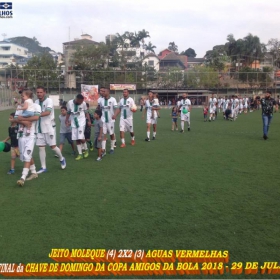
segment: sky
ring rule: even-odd
[[[132,1],[126,0],[86,0],[82,1],[72,0],[40,0],[17,0],[12,2],[13,8],[13,18],[7,19],[0,18],[0,40],[4,38],[3,33],[8,38],[23,36],[31,38],[35,36],[42,46],[47,46],[57,52],[62,52],[63,48],[62,44],[80,37],[84,33],[90,34],[93,40],[98,42],[105,41],[105,36],[109,34],[122,34],[126,31],[137,32],[144,29],[149,32],[150,38],[145,39],[145,43],[151,42],[158,48],[154,49],[157,54],[168,46],[170,42],[175,42],[180,52],[192,47],[199,57],[203,57],[207,51],[212,49],[214,45],[226,44],[227,35],[233,34],[236,39],[243,38],[250,33],[260,38],[261,42],[267,44],[269,39],[274,38],[280,39],[280,0],[262,0],[207,0],[169,0],[165,1],[153,0],[136,0]]]

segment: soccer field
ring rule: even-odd
[[[279,261],[280,251],[280,209],[279,205],[280,191],[279,185],[280,181],[279,162],[280,114],[276,113],[272,121],[268,141],[262,139],[262,126],[261,111],[240,115],[236,122],[224,121],[220,113],[215,122],[203,122],[202,109],[194,109],[191,114],[191,131],[182,134],[177,131],[171,131],[171,110],[161,109],[156,141],[146,142],[146,125],[139,111],[134,114],[135,146],[129,145],[130,137],[126,134],[127,148],[117,148],[114,155],[108,155],[100,162],[96,162],[97,151],[90,152],[89,158],[77,162],[71,155],[71,146],[65,143],[64,152],[67,162],[67,169],[61,170],[59,162],[48,147],[47,152],[47,173],[39,174],[39,178],[25,183],[24,187],[17,186],[16,182],[20,177],[23,165],[20,161],[16,162],[16,175],[7,175],[10,165],[10,154],[1,152],[0,157],[1,190],[0,201],[1,216],[0,229],[0,263],[7,262],[25,263],[32,262],[50,262],[48,255],[52,248],[67,248],[144,249],[229,250],[229,262],[256,262]],[[7,137],[9,111],[1,111],[0,139]],[[40,167],[37,146],[33,152],[37,171]],[[118,126],[116,126],[117,141],[120,145]],[[234,276],[224,274],[223,278]]]

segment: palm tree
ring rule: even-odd
[[[150,42],[147,44],[149,45],[145,44],[144,46],[146,50],[146,51],[155,53],[154,49],[157,47],[155,46]]]
[[[137,38],[140,43],[141,40],[142,44],[144,44],[145,40],[143,39],[150,37],[149,32],[144,29],[142,31],[138,31]]]
[[[178,46],[174,43],[176,42],[170,42],[168,48],[170,50],[176,52],[178,52]]]

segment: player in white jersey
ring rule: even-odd
[[[248,106],[249,100],[245,94],[244,101],[244,114],[247,114],[248,110]]]
[[[220,113],[221,106],[222,100],[219,96],[217,101],[218,103],[218,112]]]
[[[98,99],[97,104],[99,104],[104,97],[105,89],[104,87],[100,87],[100,88],[99,92],[100,96]],[[114,148],[118,147],[116,145],[116,136],[114,132],[114,140],[115,138],[114,144]],[[99,106],[99,105],[95,108],[101,110]],[[112,120],[112,122],[115,122],[115,120]]]
[[[158,107],[153,106],[154,94],[152,91],[149,91],[148,95],[148,99],[146,99],[145,104],[145,108],[143,112],[142,117],[144,120],[144,115],[146,114],[147,133],[147,138],[144,140],[148,142],[150,141],[150,129],[151,123],[153,126],[153,138],[151,139],[155,140],[156,134],[156,130],[158,115],[156,112],[160,109],[159,105]]]
[[[184,122],[187,122],[188,124],[188,131],[190,131],[190,117],[191,105],[191,101],[187,98],[187,94],[185,93],[183,93],[182,98],[181,102],[180,100],[180,105],[179,110],[181,110],[181,131],[179,132],[183,133],[184,131]]]
[[[98,107],[102,111],[102,115],[101,119],[103,123],[103,130],[102,151],[102,155],[105,156],[106,154],[106,134],[109,134],[111,139],[111,148],[109,153],[112,154],[114,153],[115,139],[115,132],[114,134],[115,126],[115,120],[111,119],[114,114],[114,110],[118,107],[116,99],[114,97],[110,97],[110,89],[108,88],[104,88],[104,98],[100,98],[99,100]]]
[[[40,105],[41,109],[41,114],[40,118],[38,122],[38,132],[37,136],[36,145],[39,146],[39,154],[41,165],[41,169],[37,173],[39,174],[47,171],[46,164],[46,154],[45,147],[46,145],[50,146],[59,159],[62,169],[66,169],[66,161],[62,154],[60,150],[56,145],[56,130],[55,123],[54,108],[52,99],[47,97],[44,87],[39,86],[36,90],[37,98],[38,98],[34,103]]]
[[[32,122],[29,133],[27,133],[27,129],[25,126],[23,132],[18,132],[18,140],[20,155],[20,159],[24,164],[24,165],[21,177],[17,182],[18,186],[23,186],[26,180],[30,180],[34,179],[38,177],[36,170],[35,164],[32,156],[34,148],[36,136],[36,131],[37,123],[39,119],[41,111],[41,107],[37,104],[33,104],[34,112],[34,116],[26,118],[21,116],[22,111],[17,111],[18,115],[17,118],[10,119],[11,122],[15,122],[19,124],[23,121],[27,120]],[[30,169],[31,175],[27,178]]]
[[[123,92],[123,97],[120,101],[114,115],[111,119],[116,119],[116,117],[120,114],[121,114],[120,119],[120,125],[119,123],[120,128],[121,148],[127,147],[126,146],[124,133],[126,132],[130,132],[131,138],[131,145],[134,146],[135,144],[135,139],[133,127],[133,112],[131,111],[131,107],[135,105],[135,104],[134,100],[130,97],[129,98],[129,93],[128,89],[124,89]]]
[[[211,118],[214,122],[215,118],[215,115],[217,100],[214,96],[214,94],[211,95],[213,96],[209,98],[209,122],[211,122]]]
[[[89,116],[86,103],[84,102],[84,98],[82,94],[77,94],[79,95],[76,95],[75,99],[69,100],[67,104],[67,114],[65,122],[66,125],[71,125],[72,131],[72,140],[77,142],[76,143],[78,152],[78,157],[77,155],[76,160],[80,160],[88,157],[88,149],[85,138],[84,134],[86,123],[87,121],[88,125],[91,125],[90,116]]]
[[[234,106],[234,114],[233,119],[236,120],[238,115],[239,109],[239,100],[237,96],[235,96],[234,101],[233,101],[235,105]]]
[[[239,97],[239,113],[240,115],[243,111],[243,98],[241,97]]]
[[[227,118],[225,116],[225,112],[227,109],[229,102],[229,100],[226,96],[223,100],[223,104],[222,107],[224,119]]]

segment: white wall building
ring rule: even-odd
[[[26,48],[10,42],[5,41],[1,41],[0,44],[0,68],[3,68],[7,66],[8,65],[13,64],[13,65],[17,64],[17,61],[19,61],[23,59],[28,58],[28,49]]]
[[[159,57],[157,56],[153,53],[149,53],[149,54],[145,56],[142,62],[142,66],[143,66],[147,65],[145,66],[151,68],[153,67],[155,71],[159,71],[160,61]]]

